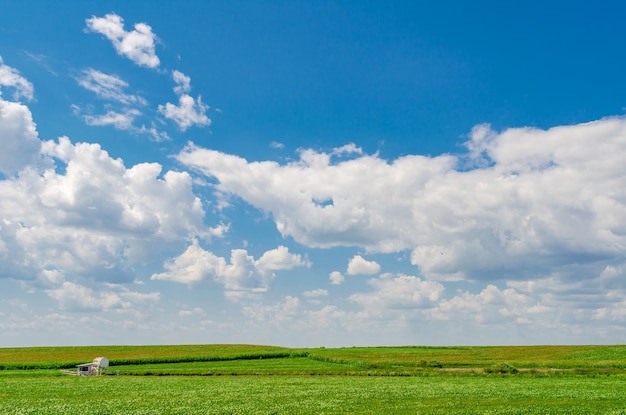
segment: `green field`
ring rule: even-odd
[[[342,414],[416,414],[451,413],[482,414],[626,414],[626,346],[450,347],[394,347],[318,349],[294,349],[266,346],[236,345],[190,345],[186,346],[127,346],[0,349],[0,414]],[[107,356],[111,363],[110,376],[82,377],[63,375],[60,369],[91,361],[95,356]]]

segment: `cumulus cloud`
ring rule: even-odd
[[[3,149],[0,152],[0,172],[8,175],[19,171],[26,167],[35,163],[39,158],[39,152],[41,145],[30,110],[24,105],[20,103],[5,101],[0,96],[0,147]]]
[[[347,275],[371,275],[380,272],[380,266],[377,262],[373,261],[366,261],[363,257],[359,255],[355,255],[349,262],[347,270]]]
[[[488,324],[505,323],[528,323],[528,315],[533,314],[543,313],[543,320],[550,321],[546,318],[550,308],[538,305],[532,301],[531,297],[511,288],[501,290],[494,285],[490,284],[477,294],[465,292],[443,301],[431,310],[431,314],[434,318],[442,320],[459,319],[468,319],[478,323]]]
[[[99,97],[103,99],[115,101],[124,104],[138,104],[143,105],[147,104],[145,99],[136,95],[127,94],[123,91],[128,85],[128,83],[115,75],[107,74],[92,68],[89,68],[82,71],[81,75],[77,79],[78,84],[84,88],[93,92]]]
[[[151,280],[165,280],[188,284],[198,283],[202,281],[209,280],[222,284],[225,289],[226,296],[232,299],[263,293],[267,291],[271,282],[275,277],[273,271],[290,269],[301,266],[308,266],[309,262],[297,254],[291,254],[286,247],[282,246],[266,252],[257,260],[250,256],[245,249],[235,249],[231,251],[230,263],[224,258],[205,250],[195,241],[179,256],[164,263],[165,272],[153,274]]]
[[[204,224],[205,213],[200,199],[193,193],[191,177],[187,173],[168,171],[163,174],[161,165],[154,163],[145,163],[126,168],[122,160],[113,158],[97,144],[78,143],[73,145],[68,138],[61,138],[57,141],[43,142],[41,153],[48,159],[45,167],[24,169],[16,179],[0,181],[0,190],[3,202],[0,206],[0,277],[32,280],[51,289],[64,281],[127,283],[135,279],[135,265],[153,262],[153,257],[164,250],[176,248],[191,238],[210,238],[221,233],[221,225],[212,230]],[[61,173],[54,168],[61,164],[64,169]]]
[[[29,81],[20,75],[19,71],[3,63],[2,57],[0,55],[0,86],[10,87],[14,89],[13,98],[17,101],[22,97],[29,101],[33,99],[34,95],[34,87]]]
[[[411,155],[388,161],[375,156],[352,153],[356,157],[336,161],[332,152],[301,151],[299,160],[282,165],[273,161],[249,162],[239,157],[190,145],[177,155],[179,161],[216,180],[215,191],[237,196],[271,215],[282,234],[310,247],[357,246],[372,252],[399,252],[410,250],[412,262],[427,279],[447,280],[462,279],[490,281],[539,279],[557,273],[561,279],[585,279],[600,273],[606,265],[625,262],[626,230],[623,219],[626,213],[626,118],[614,117],[584,124],[557,127],[546,130],[519,128],[496,132],[485,126],[477,126],[470,135],[468,154],[428,157]],[[468,158],[474,167],[466,168]]]
[[[136,23],[133,30],[129,32],[125,31],[123,18],[116,14],[112,13],[101,17],[93,17],[86,20],[87,29],[92,32],[100,33],[111,41],[118,54],[127,57],[140,66],[145,66],[151,68],[159,67],[160,61],[158,57],[155,53],[155,42],[157,38],[150,26],[144,23]]]
[[[59,302],[61,309],[73,311],[100,311],[123,310],[131,310],[135,303],[142,302],[155,302],[159,300],[160,294],[155,292],[149,293],[143,293],[135,292],[122,288],[116,292],[112,290],[95,292],[93,289],[70,282],[64,282],[60,287],[53,289],[47,290],[47,294]]]
[[[244,315],[259,321],[266,321],[275,324],[279,324],[293,320],[303,312],[299,298],[292,296],[287,296],[280,302],[269,305],[259,304],[259,303],[246,306],[242,309]]]
[[[173,79],[176,84],[174,91],[177,95],[181,95],[190,91],[191,90],[190,81],[191,83],[191,78],[183,73],[177,70],[173,70],[172,75]]]
[[[416,237],[413,221],[418,219],[413,211],[414,199],[419,196],[427,182],[451,170],[455,162],[452,156],[441,156],[433,159],[420,156],[407,156],[391,164],[373,155],[332,163],[332,155],[308,150],[300,152],[300,159],[282,166],[274,161],[248,163],[244,158],[190,145],[176,156],[184,164],[218,180],[216,189],[225,194],[234,194],[260,209],[271,213],[281,234],[292,237],[298,242],[311,247],[362,246],[371,251],[392,252],[410,248]]]
[[[426,281],[414,276],[401,275],[397,276],[384,275],[379,278],[372,279],[367,283],[374,288],[374,291],[363,293],[357,293],[350,296],[350,300],[361,305],[369,311],[374,311],[388,309],[396,309],[429,308],[436,304],[441,297],[445,289],[441,283],[434,281]]]
[[[175,105],[169,102],[164,105],[159,105],[158,108],[159,112],[176,123],[181,131],[185,131],[190,127],[195,125],[200,126],[207,126],[211,124],[211,120],[205,114],[209,107],[202,102],[200,96],[196,99],[186,94],[182,94],[179,98],[179,104]]]
[[[346,154],[346,155],[355,154],[361,155],[363,152],[361,148],[357,146],[353,143],[349,143],[341,147],[336,148],[332,150],[331,154],[336,156]]]
[[[329,278],[331,282],[331,284],[335,285],[339,285],[343,283],[345,279],[345,278],[341,273],[337,271],[334,271],[329,274]]]
[[[263,272],[268,271],[294,269],[292,268],[302,266],[309,267],[312,265],[310,261],[298,254],[291,254],[286,246],[280,246],[272,250],[267,251],[261,256],[257,262],[257,268]]]

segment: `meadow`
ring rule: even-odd
[[[189,345],[185,346],[127,346],[0,349],[0,414],[329,414],[451,414],[626,414],[626,346],[446,347],[397,347],[292,349],[268,346],[238,345]],[[97,356],[107,356],[111,363],[108,376],[85,377],[63,375],[61,369],[90,361]]]

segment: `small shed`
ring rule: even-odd
[[[97,357],[90,363],[81,364],[77,365],[77,375],[82,376],[90,376],[101,375],[104,369],[108,369],[109,365],[109,360],[105,357]]]

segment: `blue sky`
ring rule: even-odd
[[[618,2],[390,2],[193,1],[184,3],[64,1],[63,8],[49,2],[4,1],[0,21],[0,284],[0,346],[111,344],[248,343],[294,346],[623,343],[626,332],[626,97],[623,15],[626,7]]]

